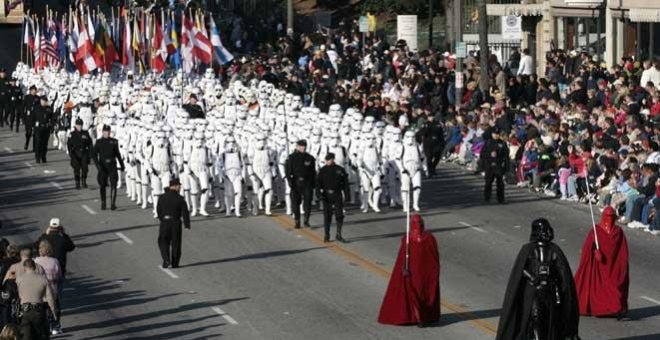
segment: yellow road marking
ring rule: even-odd
[[[295,229],[293,221],[284,215],[273,215],[272,218],[286,230],[296,231],[296,232],[315,244],[324,246],[330,251],[358,265],[373,274],[385,279],[389,280],[391,273],[389,270],[367,259],[361,255],[340,245],[336,242],[324,243],[322,237],[307,228]],[[453,312],[459,317],[466,320],[480,330],[488,334],[495,335],[497,332],[497,327],[493,324],[484,320],[467,310],[455,304],[449,302],[441,298],[441,306]]]

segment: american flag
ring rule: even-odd
[[[53,46],[50,41],[49,42],[42,33],[40,44],[41,51],[40,56],[42,58],[41,63],[42,66],[46,66],[59,67],[60,63],[60,59],[58,54],[56,50]]]

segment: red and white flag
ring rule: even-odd
[[[192,23],[183,13],[182,23],[181,46],[181,56],[183,69],[185,73],[190,73],[194,66],[194,58],[193,51],[194,45],[193,41],[195,36],[192,36]]]
[[[84,23],[80,21],[79,26],[79,31],[77,43],[77,48],[75,56],[76,64],[77,68],[82,74],[86,74],[96,69],[97,68],[97,64],[92,55],[94,50],[93,45],[91,41]]]
[[[194,45],[193,53],[202,63],[207,64],[211,64],[212,58],[212,45],[207,35],[205,35],[203,30],[197,27],[203,27],[203,22],[198,25],[194,25],[192,28],[192,33],[194,37],[193,43]]]
[[[156,19],[154,25],[153,48],[151,56],[152,58],[152,68],[159,72],[163,72],[166,67],[166,63],[168,55],[167,46],[167,42],[161,28],[159,23]]]

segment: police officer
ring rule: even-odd
[[[70,158],[70,164],[73,169],[76,189],[81,189],[81,182],[83,188],[87,188],[87,184],[86,182],[88,170],[88,165],[91,159],[92,145],[92,139],[88,131],[82,131],[83,119],[78,118],[75,123],[74,131],[72,131],[68,141],[67,146]]]
[[[318,174],[316,184],[317,192],[317,196],[322,198],[324,210],[324,232],[325,230],[324,242],[329,242],[330,238],[330,228],[333,212],[334,212],[337,223],[336,240],[340,242],[346,242],[342,236],[342,229],[344,216],[343,213],[343,202],[345,196],[350,201],[350,192],[347,172],[340,166],[334,163],[335,154],[329,152],[325,158],[325,165],[320,170]]]
[[[167,268],[171,265],[172,268],[178,268],[181,255],[182,220],[186,229],[191,229],[190,222],[190,216],[188,208],[184,198],[179,194],[181,187],[180,179],[172,179],[169,184],[169,188],[166,188],[164,193],[157,202],[157,216],[160,221],[158,244],[163,262],[162,267]]]
[[[23,93],[21,88],[16,82],[18,81],[14,78],[11,78],[9,84],[10,82],[9,93],[10,105],[9,112],[9,120],[10,130],[14,130],[13,129],[15,123],[15,131],[19,133],[19,129],[22,103],[23,101]]]
[[[111,205],[111,210],[116,210],[117,183],[118,179],[117,166],[118,161],[120,164],[120,172],[125,170],[124,163],[119,151],[119,145],[116,139],[110,137],[111,127],[104,124],[102,131],[102,137],[97,140],[93,149],[92,158],[98,170],[97,180],[100,188],[101,202],[101,209],[106,210],[106,186],[110,185]]]
[[[48,149],[48,142],[52,128],[54,115],[48,101],[48,97],[44,95],[40,97],[41,105],[35,110],[33,120],[34,118],[34,151],[37,164],[38,163],[46,163],[47,161],[46,157]]]
[[[311,211],[311,203],[316,175],[315,164],[315,158],[309,154],[305,152],[307,144],[305,140],[299,140],[295,151],[287,159],[285,165],[287,180],[291,189],[291,197],[292,205],[295,221],[295,229],[300,228],[300,205],[302,201],[304,212],[304,223],[305,227],[310,227],[309,223],[309,219]]]
[[[29,142],[33,135],[34,118],[34,114],[36,110],[40,105],[40,100],[37,94],[37,90],[36,86],[32,85],[29,89],[29,94],[25,96],[23,108],[24,112],[23,120],[25,128],[25,141],[24,150],[28,149]],[[33,142],[33,150],[34,148],[34,140]]]
[[[182,106],[188,112],[190,120],[191,119],[204,119],[205,115],[201,107],[197,103],[197,96],[194,94],[190,94],[189,99],[189,103]]]
[[[3,67],[0,71],[0,127],[4,127],[4,124],[7,123],[8,116],[9,110],[9,85],[8,80],[6,76],[6,71]]]
[[[21,303],[20,308],[20,323],[19,328],[24,339],[50,339],[50,334],[47,312],[47,308],[50,308],[53,316],[59,315],[55,302],[54,295],[46,278],[45,275],[36,273],[37,265],[32,259],[26,259],[23,264],[24,273],[16,278],[16,282]],[[54,321],[59,323],[59,320]]]
[[[490,201],[493,181],[496,181],[498,203],[504,203],[504,182],[503,177],[508,168],[509,162],[509,151],[507,146],[500,136],[501,131],[495,127],[489,129],[490,131],[484,133],[486,141],[485,145],[481,153],[484,162],[483,164],[485,172],[485,186],[484,197],[486,202]],[[488,138],[488,132],[491,134],[491,138]]]
[[[432,177],[436,175],[436,167],[441,157],[444,146],[444,132],[442,127],[435,119],[434,114],[430,113],[427,117],[427,121],[418,133],[418,136],[422,141],[423,150],[425,155],[429,176]]]

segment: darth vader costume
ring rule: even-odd
[[[497,340],[579,340],[578,331],[579,316],[577,295],[572,273],[568,262],[559,246],[551,242],[554,236],[554,231],[546,219],[537,219],[532,224],[532,231],[529,243],[524,245],[518,255],[512,271],[506,292],[498,328]]]

